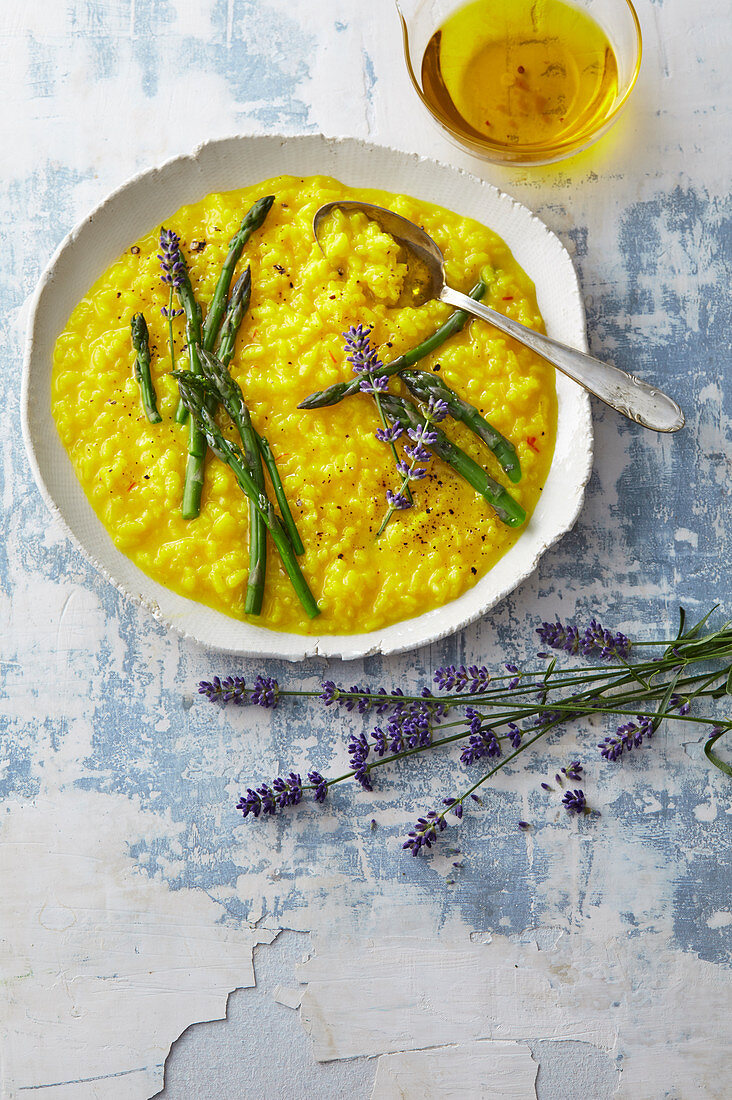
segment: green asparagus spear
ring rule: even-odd
[[[249,536],[250,560],[247,590],[245,601],[245,610],[252,615],[260,613],[264,591],[264,581],[266,570],[266,528],[262,518],[251,500],[249,504]],[[219,336],[217,358],[223,367],[227,368],[233,356],[238,329],[249,304],[251,293],[251,272],[248,266],[232,288]],[[255,464],[251,466],[251,471],[258,485],[264,486],[264,479],[261,467],[261,459],[257,450]]]
[[[210,352],[214,347],[225,310],[234,271],[243,251],[244,247],[252,233],[262,225],[275,200],[275,195],[270,195],[256,201],[244,217],[236,234],[231,240],[208,311],[202,334],[202,347]]]
[[[251,294],[251,272],[249,266],[235,283],[228,301],[226,311],[219,335],[219,341],[216,356],[227,367],[233,357],[236,338],[240,324],[248,308]]]
[[[199,515],[203,480],[203,474],[206,445],[204,436],[192,421],[189,426],[188,447],[188,455],[181,510],[184,519],[193,519]],[[195,375],[200,375],[201,371],[197,348],[200,343],[202,313],[200,305],[195,299],[186,262],[181,251],[181,271],[180,280],[176,288],[177,295],[186,317],[186,336],[188,348],[190,372]],[[180,424],[186,420],[185,407],[180,404],[176,413],[176,419]]]
[[[413,349],[383,367],[374,376],[392,376],[413,365],[440,347],[453,335],[462,330],[468,318],[468,314],[462,310],[456,310],[442,326]],[[360,378],[355,378],[349,381],[335,384],[322,391],[317,391],[306,398],[297,406],[302,409],[314,409],[336,404],[345,398],[360,391]],[[484,270],[479,281],[468,295],[478,302],[488,290],[489,273]]]
[[[485,470],[456,445],[435,425],[431,425],[428,430],[437,437],[435,443],[428,444],[429,448],[447,463],[479,493],[495,511],[501,521],[508,526],[514,528],[522,525],[526,519],[526,514],[523,508],[508,492],[505,488],[489,476]],[[391,394],[383,394],[382,399],[385,408],[392,420],[399,419],[403,426],[419,428],[424,424],[424,419],[412,402]]]
[[[213,349],[226,308],[229,291],[234,271],[246,243],[253,232],[262,225],[274,201],[275,196],[267,196],[255,203],[245,215],[237,232],[230,242],[229,250],[223,264],[203,328],[198,331],[196,342],[208,350]],[[176,419],[183,423],[187,416],[187,411],[181,401]],[[199,307],[199,327],[201,320]],[[193,369],[193,359],[190,367]],[[186,303],[182,301],[184,309]]]
[[[416,370],[402,372],[401,379],[413,395],[426,404],[431,396],[447,402],[449,413],[453,418],[462,422],[481,439],[486,443],[511,481],[516,484],[521,478],[520,462],[514,445],[493,427],[476,408],[458,396],[438,376],[422,371]]]
[[[270,533],[295,591],[308,617],[313,619],[321,612],[302,573],[282,522],[265,494],[259,490],[251,474],[240,448],[226,438],[216,423],[213,413],[208,408],[204,381],[187,372],[176,372],[181,395],[191,416],[191,420],[196,422],[215,456],[230,466],[240,487],[247,497],[254,502]]]
[[[150,371],[150,357],[148,328],[143,313],[135,313],[131,320],[131,338],[133,347],[136,353],[134,368],[134,376],[139,386],[142,404],[148,420],[152,423],[160,423],[162,419],[157,407],[157,399]]]
[[[257,436],[262,457],[269,473],[285,526],[295,553],[299,555],[304,554],[304,548],[287,500],[273,453],[267,439],[262,436]]]
[[[274,196],[268,196],[257,201],[244,217],[238,231],[230,243],[229,251],[223,265],[203,329],[201,329],[201,307],[195,302],[187,270],[177,293],[186,312],[187,324],[186,334],[189,346],[190,367],[194,374],[201,374],[196,346],[201,345],[208,351],[214,346],[226,305],[226,301],[234,271],[243,249],[251,234],[262,225],[274,201]],[[189,435],[188,458],[184,487],[182,513],[185,518],[195,518],[199,515],[205,456],[205,443],[196,426],[191,426]],[[197,326],[188,325],[189,316],[197,316]],[[176,418],[183,422],[181,409],[180,405]]]
[[[227,366],[211,353],[199,347],[199,355],[204,376],[207,383],[207,392],[215,394],[215,404],[222,403],[236,427],[241,438],[249,471],[260,493],[264,493],[265,483],[258,437],[252,425],[250,415],[239,386],[229,373]],[[245,612],[254,615],[260,614],[263,600],[266,570],[266,531],[264,522],[253,501],[250,498],[249,549],[249,571],[245,603]]]

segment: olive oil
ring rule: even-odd
[[[489,146],[513,149],[518,160],[522,149],[533,155],[545,148],[549,153],[558,148],[582,144],[583,137],[592,134],[612,110],[618,89],[618,68],[615,54],[605,31],[585,12],[561,0],[474,0],[451,15],[429,40],[422,62],[422,86],[425,99],[459,137]]]

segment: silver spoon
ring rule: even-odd
[[[628,418],[647,428],[661,432],[675,432],[684,425],[684,416],[678,404],[663,392],[636,377],[533,330],[449,287],[445,281],[443,255],[435,242],[426,232],[409,220],[385,208],[364,202],[349,200],[328,203],[320,207],[314,216],[313,231],[319,245],[318,231],[324,219],[337,209],[350,213],[361,212],[378,224],[416,257],[424,274],[424,286],[420,301],[436,298],[488,322],[540,355],[605,403]]]

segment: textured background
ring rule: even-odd
[[[167,1060],[166,1098],[330,1095],[538,1097],[543,1100],[723,1097],[729,1003],[729,782],[705,763],[695,727],[677,726],[620,766],[603,765],[594,751],[598,729],[573,728],[499,783],[454,834],[463,866],[405,858],[400,848],[404,829],[451,781],[455,761],[436,757],[382,777],[373,799],[344,788],[322,816],[305,809],[262,826],[241,822],[232,805],[242,782],[343,757],[345,734],[358,726],[311,705],[284,706],[274,713],[219,712],[196,698],[196,681],[216,672],[264,671],[185,644],[126,602],[83,561],[48,515],[29,473],[20,434],[19,393],[26,301],[59,240],[88,209],[135,171],[224,133],[317,131],[366,137],[468,167],[526,203],[560,236],[575,258],[586,297],[591,351],[663,384],[685,407],[688,427],[675,438],[655,437],[595,405],[596,457],[587,503],[575,530],[544,557],[536,574],[484,621],[429,650],[327,671],[334,679],[415,686],[446,660],[493,662],[532,655],[534,624],[550,615],[600,617],[631,634],[671,630],[681,602],[691,614],[730,600],[730,173],[729,0],[708,0],[703,15],[683,0],[639,0],[646,50],[640,82],[624,117],[602,144],[562,166],[526,171],[494,169],[452,149],[422,114],[403,71],[396,15],[389,0],[227,0],[5,0],[0,13],[4,262],[0,271],[3,405],[2,690],[0,740],[0,1080],[5,1098],[38,1088],[55,1097],[146,1097],[159,1090],[169,1045],[190,1023],[222,1016],[231,989],[229,1020],[190,1029]],[[577,754],[588,766],[588,797],[601,817],[569,821],[538,783]],[[273,670],[285,682],[315,684],[327,669],[316,663]],[[530,838],[515,829],[520,816],[535,823]]]

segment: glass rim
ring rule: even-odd
[[[410,54],[408,21],[401,8],[401,0],[393,0],[401,23],[403,51],[408,74],[413,87],[425,107],[433,118],[450,133],[456,142],[463,148],[481,150],[475,154],[486,159],[499,159],[499,155],[516,148],[528,153],[535,152],[545,154],[548,161],[559,159],[566,153],[579,153],[596,139],[614,122],[625,105],[637,82],[641,66],[643,53],[643,41],[640,21],[632,0],[621,0],[627,8],[634,26],[636,43],[636,57],[634,67],[623,93],[619,96],[609,112],[595,127],[584,132],[578,145],[576,137],[550,144],[536,143],[527,143],[520,146],[512,146],[480,136],[480,141],[467,138],[454,127],[448,118],[426,98],[413,67]],[[513,159],[501,155],[499,160],[521,163],[520,155]],[[497,156],[490,158],[493,151]]]

